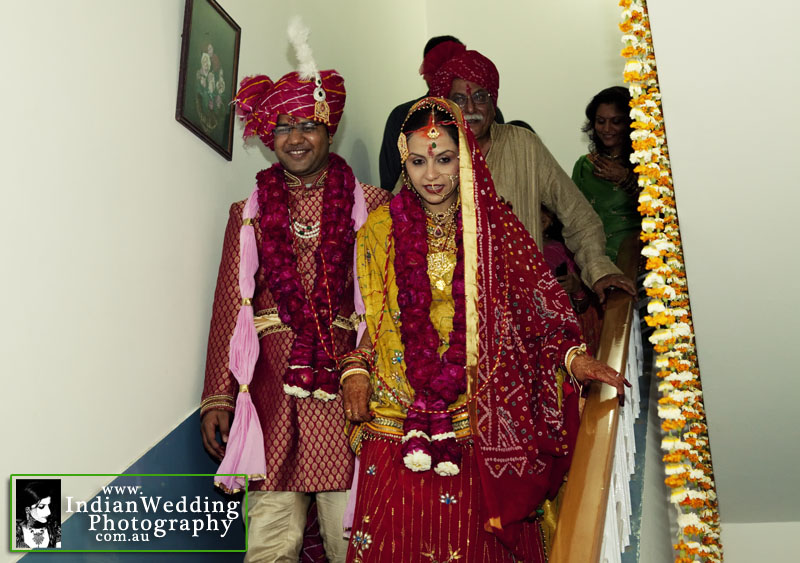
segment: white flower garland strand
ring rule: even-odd
[[[656,328],[650,339],[657,354],[655,361],[661,396],[657,414],[662,420],[665,480],[671,491],[669,500],[677,510],[678,537],[675,546],[677,563],[722,562],[717,500],[694,339],[680,236],[660,99],[655,60],[645,0],[621,0],[623,55],[627,60],[623,74],[632,98],[631,106],[633,151],[631,159],[639,176],[639,210],[643,216],[642,227],[643,254],[647,259],[647,273],[644,283],[649,298],[647,323]]]

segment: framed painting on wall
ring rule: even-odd
[[[236,88],[241,29],[215,0],[186,0],[183,29],[176,115],[176,119],[228,160],[232,159],[234,109],[231,103]]]

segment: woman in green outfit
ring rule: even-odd
[[[624,239],[640,230],[641,217],[637,210],[638,183],[630,159],[631,153],[629,103],[631,98],[626,88],[615,86],[603,90],[593,97],[585,112],[587,121],[582,130],[588,134],[590,142],[590,152],[580,157],[573,168],[572,179],[589,201],[603,222],[606,238],[606,253],[612,260],[616,260],[620,245]]]

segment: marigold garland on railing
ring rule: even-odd
[[[652,39],[645,0],[621,0],[623,44],[622,56],[627,58],[623,77],[631,93],[632,141],[634,150],[630,159],[635,163],[641,189],[638,208],[643,217],[642,228],[643,254],[647,259],[644,284],[649,300],[645,321],[655,329],[650,339],[656,353],[656,366],[661,396],[658,412],[664,437],[661,444],[667,484],[671,489],[670,501],[677,509],[678,538],[675,546],[677,563],[722,562],[718,507],[704,407],[695,346],[683,256],[669,162]]]

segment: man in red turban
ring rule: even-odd
[[[353,457],[345,437],[337,360],[354,348],[357,327],[352,276],[355,233],[371,210],[389,199],[386,191],[358,182],[345,160],[328,150],[342,116],[345,102],[344,80],[335,70],[317,71],[306,45],[299,72],[291,72],[274,82],[264,75],[244,79],[234,101],[244,125],[244,137],[257,136],[275,152],[278,162],[256,175],[256,186],[249,199],[232,204],[226,230],[213,307],[201,408],[203,445],[211,455],[221,461],[216,483],[228,492],[244,488],[244,481],[224,474],[248,474],[248,551],[244,561],[298,561],[302,544],[311,495],[315,498],[327,560],[344,563],[347,547],[342,525],[347,493],[353,477]]]
[[[542,204],[556,214],[564,226],[563,233],[567,246],[574,254],[584,282],[595,291],[603,301],[606,288],[617,287],[633,295],[636,291],[633,282],[624,276],[605,254],[605,236],[602,223],[591,205],[559,165],[535,133],[522,127],[495,123],[495,114],[499,89],[499,72],[492,61],[477,51],[462,49],[454,50],[432,62],[426,67],[431,96],[448,98],[459,104],[485,158],[498,194],[513,206],[513,210],[533,237],[539,248],[543,248],[540,213]]]

